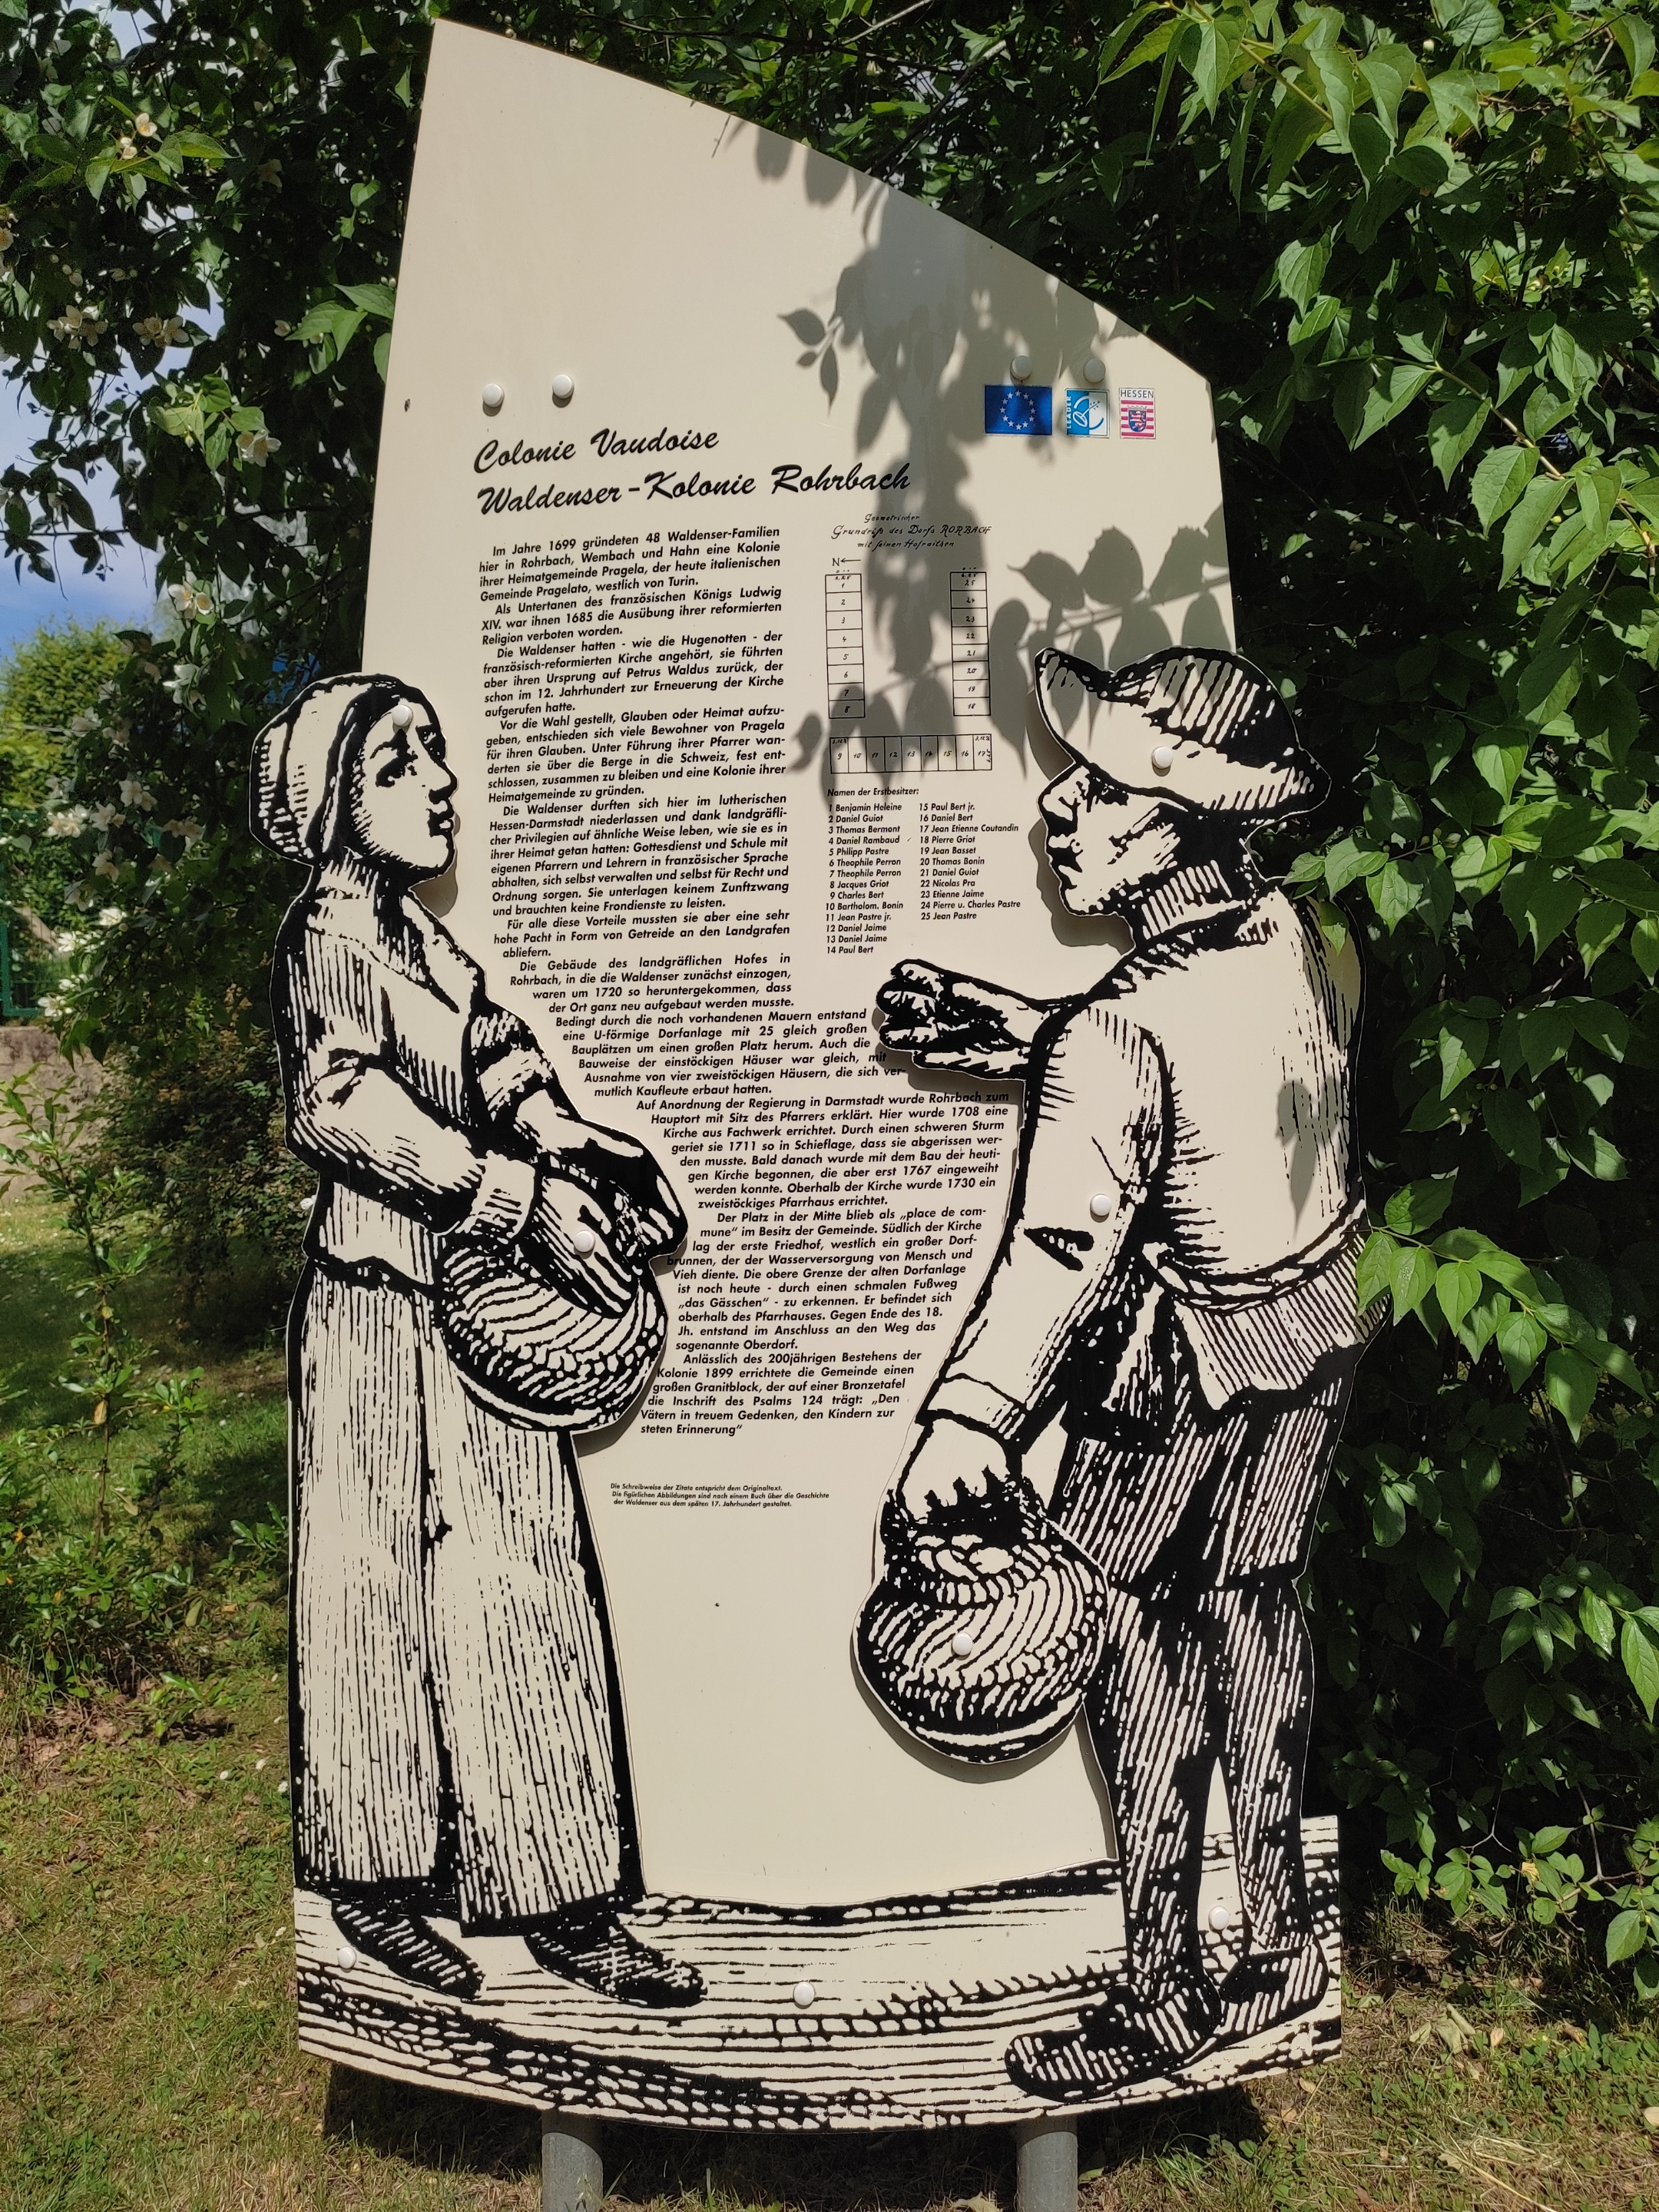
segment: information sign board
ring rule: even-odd
[[[323,1178],[295,1332],[298,1930],[303,2041],[358,2065],[579,2112],[748,2126],[902,2126],[1168,2094],[1330,2050],[1337,2031],[1333,1825],[1299,1818],[1307,1681],[1291,1584],[1354,1356],[1347,1092],[1356,980],[1250,872],[1248,835],[1317,789],[1280,702],[1235,654],[1214,428],[1203,381],[1110,313],[932,209],[732,117],[549,52],[441,21],[425,98],[386,386],[363,677],[313,687],[260,739],[255,829],[313,874],[278,947],[276,1002],[294,1142]]]

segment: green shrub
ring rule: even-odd
[[[130,1048],[115,1055],[103,1098],[105,1146],[112,1160],[131,1178],[136,1196],[155,1224],[161,1250],[180,1285],[186,1310],[199,1315],[204,1287],[212,1282],[222,1297],[226,1273],[240,1261],[246,1294],[239,1310],[252,1327],[269,1322],[289,1296],[301,1261],[301,1245],[315,1179],[288,1151],[273,1040],[267,1030],[237,1027],[222,1017],[217,1024],[204,1020],[162,1054]]]

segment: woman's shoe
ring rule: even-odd
[[[573,1909],[521,1932],[535,1964],[619,2002],[658,2008],[693,2006],[702,1999],[704,1986],[696,1969],[641,1943],[623,1923],[618,1905],[609,1899],[595,1905]]]
[[[465,2002],[476,1998],[482,1982],[478,1968],[465,1954],[434,1931],[422,1915],[394,1905],[377,1905],[360,1898],[331,1899],[330,1907],[338,1933],[356,1949],[386,1966],[397,1976],[438,1995]]]

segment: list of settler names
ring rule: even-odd
[[[665,1139],[696,1224],[676,1270],[678,1324],[640,1419],[645,1433],[734,1434],[740,1422],[884,1419],[900,1404],[919,1364],[943,1350],[939,1332],[1001,1186],[1016,1094],[990,1088],[974,1097],[916,1081],[878,1050],[860,962],[858,1003],[829,1004],[834,956],[882,948],[899,917],[969,920],[996,904],[980,895],[985,842],[1018,831],[967,794],[968,780],[993,790],[988,738],[931,737],[891,763],[856,735],[827,757],[829,898],[817,949],[793,941],[808,921],[791,899],[784,658],[785,565],[778,528],[710,522],[657,531],[613,527],[527,539],[500,532],[478,562],[492,895],[497,945],[520,991],[546,1008],[603,1118],[630,1128],[636,1107]],[[848,705],[845,579],[825,588],[832,710]]]

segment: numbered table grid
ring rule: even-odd
[[[856,573],[842,573],[824,577],[824,609],[829,713],[831,725],[857,720],[866,713],[864,658],[862,580]]]
[[[830,737],[831,772],[835,776],[894,775],[938,773],[989,772],[993,767],[993,737],[989,729],[952,735],[887,737],[861,736]]]
[[[958,717],[988,714],[988,584],[987,572],[981,569],[958,569],[951,573],[951,600],[952,708]]]

